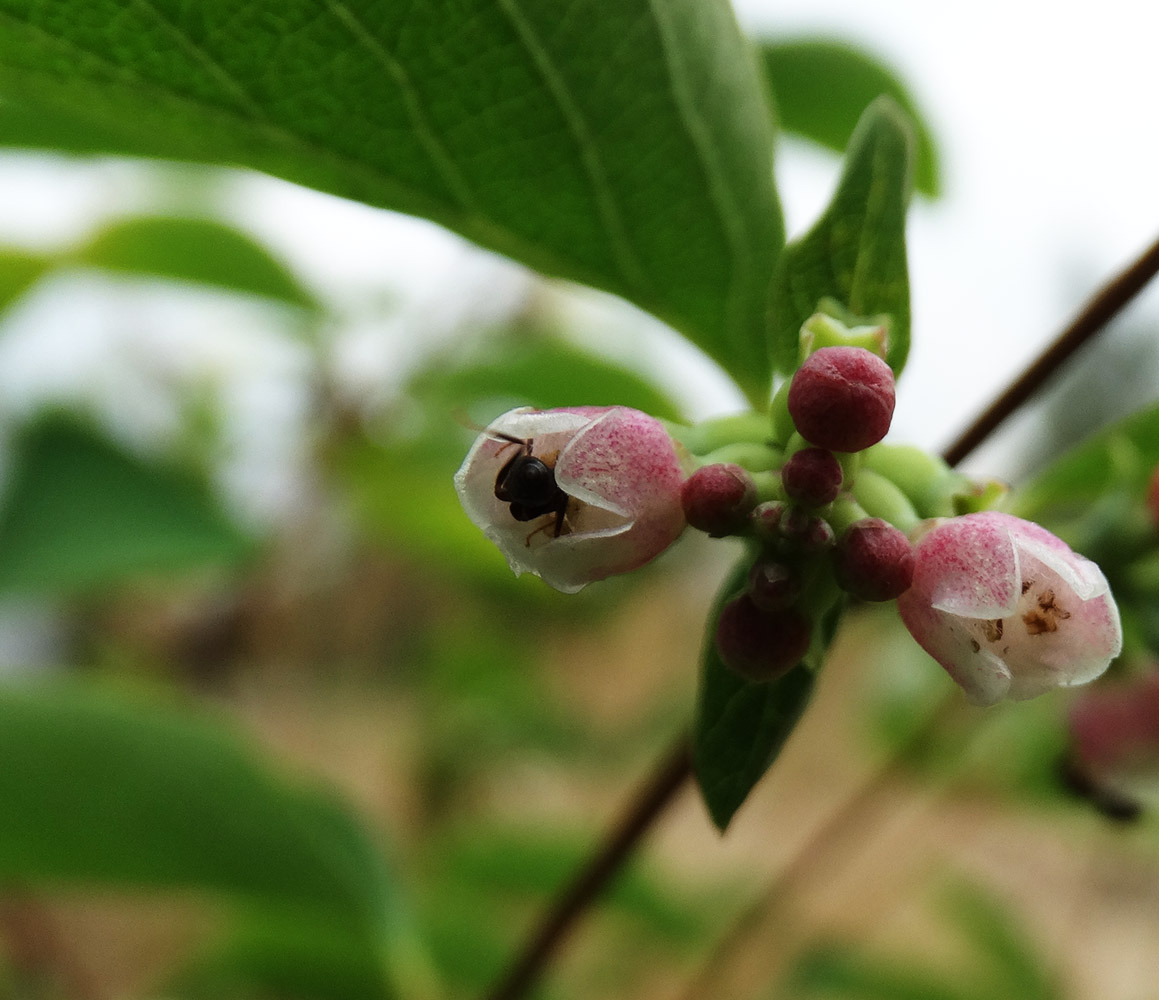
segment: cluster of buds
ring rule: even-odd
[[[895,400],[893,372],[873,350],[845,342],[813,350],[773,400],[772,426],[757,417],[761,430],[705,448],[679,443],[660,420],[626,407],[581,407],[544,411],[517,409],[496,418],[477,440],[454,479],[464,510],[505,555],[514,573],[532,572],[560,591],[575,592],[591,582],[638,568],[660,554],[690,525],[714,537],[742,536],[754,551],[745,587],[722,606],[714,640],[723,664],[752,681],[772,681],[802,662],[817,667],[822,649],[816,627],[850,595],[864,601],[897,601],[902,619],[914,638],[978,704],[1030,697],[1056,687],[1083,683],[1101,674],[1122,648],[1119,616],[1102,572],[1044,529],[1006,514],[986,510],[950,518],[950,469],[916,450],[880,444],[892,421]]]
[[[894,381],[889,365],[871,351],[853,346],[822,347],[806,359],[782,394],[793,426],[789,454],[768,490],[774,497],[763,501],[755,476],[735,464],[709,464],[696,471],[683,486],[683,504],[688,523],[715,536],[731,534],[749,537],[760,547],[745,590],[723,607],[716,638],[718,651],[724,664],[751,680],[773,680],[802,661],[811,645],[814,622],[840,598],[837,588],[869,602],[894,600],[909,587],[914,562],[910,543],[903,531],[881,518],[869,516],[850,492],[856,472],[855,454],[878,443],[888,432],[895,404]]]

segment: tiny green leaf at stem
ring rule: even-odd
[[[851,314],[865,318],[887,316],[889,321],[887,361],[896,375],[903,369],[909,346],[910,310],[905,241],[905,218],[909,195],[913,144],[912,129],[903,112],[886,96],[875,101],[863,114],[848,146],[844,171],[827,209],[809,232],[789,244],[779,260],[771,286],[769,318],[770,347],[775,369],[788,375],[798,365],[800,328],[826,297],[834,300]]]

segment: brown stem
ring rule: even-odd
[[[687,739],[681,739],[660,761],[606,841],[559,896],[531,938],[487,1000],[520,1000],[536,981],[579,917],[614,877],[660,814],[692,775],[691,747]],[[1133,263],[1101,289],[1050,346],[944,451],[943,456],[951,466],[958,464],[1020,407],[1076,350],[1107,324],[1159,271],[1159,240]],[[875,797],[876,781],[865,792],[871,802]],[[849,804],[855,814],[860,807],[860,795]],[[838,829],[844,829],[845,817],[833,817]]]
[[[976,419],[943,453],[949,465],[956,465],[975,449],[1038,390],[1075,352],[1097,333],[1136,296],[1159,271],[1159,241],[1156,241],[1128,267],[1098,291],[1051,345],[980,414]]]
[[[891,801],[889,794],[909,771],[912,759],[960,707],[961,701],[954,692],[939,702],[906,742],[839,805],[787,863],[760,897],[736,921],[731,930],[718,944],[684,996],[684,1000],[700,1000],[720,996],[722,990],[731,995],[723,979],[732,957],[758,938],[769,939],[761,932],[762,924],[774,906],[801,892],[811,876],[820,873],[832,875],[837,857],[853,835],[861,842],[877,823]]]
[[[597,854],[593,856],[557,899],[522,952],[489,995],[489,1000],[512,1000],[524,996],[571,931],[577,919],[614,878],[645,834],[692,774],[690,741],[683,735],[659,761],[650,777],[643,784]]]

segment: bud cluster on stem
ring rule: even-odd
[[[535,573],[556,588],[570,592],[614,574],[633,570],[661,554],[689,525],[713,537],[738,536],[750,543],[751,559],[745,587],[722,607],[714,640],[724,665],[752,681],[772,681],[800,663],[819,667],[823,650],[818,623],[829,620],[847,596],[874,602],[898,600],[902,620],[914,637],[978,703],[1030,697],[1054,687],[1082,683],[1101,674],[1121,648],[1120,618],[1099,568],[1038,526],[992,510],[962,513],[998,503],[1004,492],[995,484],[973,491],[945,462],[912,448],[881,444],[892,420],[895,398],[892,370],[872,349],[838,341],[842,333],[834,321],[813,332],[824,345],[809,355],[772,401],[771,415],[747,414],[680,429],[626,407],[576,407],[546,411],[516,409],[495,419],[477,440],[454,480],[465,510],[505,554],[514,571]],[[857,334],[866,344],[880,344],[876,326]]]

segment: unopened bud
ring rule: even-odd
[[[790,499],[807,507],[819,507],[830,503],[838,497],[844,480],[844,471],[840,463],[831,451],[815,447],[804,449],[793,454],[781,470],[782,482],[785,492]]]
[[[749,576],[749,595],[754,605],[764,612],[778,611],[793,604],[801,593],[801,579],[783,564],[771,561],[759,561],[751,568]]]
[[[687,522],[694,527],[716,537],[739,533],[744,529],[757,500],[757,487],[751,475],[740,466],[729,463],[719,463],[701,467],[687,479],[682,488],[682,502]]]
[[[895,404],[894,374],[884,360],[864,348],[850,347],[826,347],[810,355],[793,377],[788,396],[788,408],[798,432],[811,444],[834,451],[857,452],[879,442],[889,430]]]
[[[852,525],[838,540],[834,553],[834,571],[837,582],[843,589],[866,601],[885,601],[897,598],[910,587],[914,570],[914,557],[911,543],[904,533],[889,523],[877,518],[866,518]]]
[[[750,521],[754,533],[759,540],[766,542],[774,542],[780,538],[780,521],[786,510],[785,504],[777,501],[772,501],[759,504],[751,513]]]
[[[794,507],[787,509],[780,519],[780,537],[802,552],[820,552],[832,546],[835,540],[835,533],[827,521],[820,517],[808,513],[803,509]]]
[[[734,599],[724,606],[719,617],[716,636],[717,650],[723,663],[730,669],[751,681],[764,682],[775,680],[800,663],[809,648],[812,631],[811,621],[801,612],[792,607],[766,612],[757,607],[749,595],[745,594]]]

